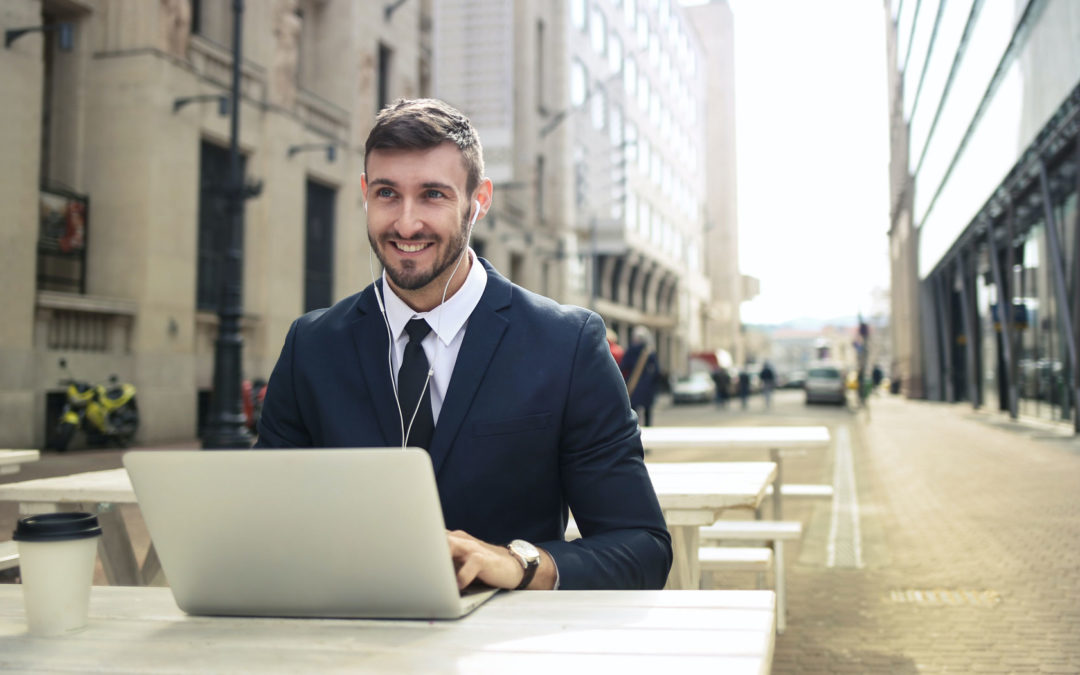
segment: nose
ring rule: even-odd
[[[417,235],[423,228],[423,223],[418,214],[418,210],[412,199],[406,198],[401,201],[401,211],[395,225],[395,231],[397,235],[403,239],[409,239]]]

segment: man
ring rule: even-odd
[[[494,186],[484,176],[480,141],[467,118],[440,100],[401,100],[381,111],[365,144],[365,172],[361,179],[371,247],[384,268],[381,280],[330,308],[309,313],[293,323],[268,385],[256,447],[349,447],[406,445],[425,447],[431,456],[460,587],[477,580],[506,589],[662,588],[671,564],[670,538],[644,465],[640,434],[618,369],[609,353],[602,319],[585,309],[561,306],[510,283],[467,247],[472,226],[491,206]],[[563,541],[569,507],[584,538],[571,542]],[[506,544],[530,541],[539,551],[539,565]]]
[[[652,411],[655,401],[659,368],[651,332],[644,326],[636,326],[632,332],[631,345],[626,351],[620,363],[621,372],[626,384],[631,407],[641,415],[644,426],[652,426]]]

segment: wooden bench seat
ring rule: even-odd
[[[802,522],[794,521],[743,520],[722,520],[710,526],[701,526],[700,531],[700,539],[703,545],[707,544],[711,545],[721,541],[757,541],[798,540],[802,534]]]
[[[702,573],[733,572],[751,572],[764,573],[773,568],[773,550],[763,547],[732,547],[704,546],[699,548],[699,561]]]
[[[824,484],[795,484],[783,483],[781,490],[782,497],[806,498],[832,498],[834,493],[834,489],[832,485]],[[773,486],[769,485],[765,493],[770,497],[773,493]]]
[[[16,567],[19,563],[19,559],[16,542],[11,540],[0,542],[0,571]]]

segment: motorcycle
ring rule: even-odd
[[[66,387],[66,398],[51,446],[59,452],[65,452],[78,429],[84,430],[89,445],[103,445],[114,444],[120,447],[127,447],[134,437],[139,425],[139,414],[135,398],[136,388],[130,383],[119,383],[116,375],[111,375],[108,384],[94,385],[71,377],[65,359],[60,359],[59,366],[70,375],[59,382]]]

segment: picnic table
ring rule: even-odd
[[[20,464],[39,460],[40,454],[38,450],[34,449],[4,449],[0,451],[0,475],[7,475],[17,473],[21,468]]]
[[[177,607],[168,588],[92,587],[88,628],[64,638],[37,638],[27,635],[20,587],[0,584],[0,667],[14,671],[58,671],[91,669],[147,673],[176,671],[255,672],[505,673],[510,672],[548,673],[614,670],[634,672],[723,673],[770,673],[774,644],[774,597],[772,591],[531,591],[499,593],[468,616],[454,621],[390,621],[346,619],[284,619],[187,616]]]
[[[126,469],[120,468],[4,484],[0,484],[0,501],[17,501],[21,515],[77,510],[96,513],[102,526],[102,537],[99,543],[99,554],[108,583],[117,585],[139,585],[151,582],[158,578],[161,568],[152,545],[141,570],[137,561],[127,527],[118,506],[137,503]]]
[[[769,486],[775,479],[777,468],[774,462],[697,462],[693,463],[645,463],[672,538],[673,562],[666,588],[690,590],[699,588],[701,577],[698,553],[700,526],[713,524],[725,510],[738,508],[754,511],[761,503]]]
[[[772,491],[773,518],[779,520],[782,516],[783,475],[781,449],[821,449],[829,447],[831,440],[828,428],[823,426],[755,426],[748,427],[642,427],[642,442],[645,449],[651,451],[694,449],[709,450],[720,452],[745,449],[766,449],[770,452],[769,460],[775,463],[777,469]]]

